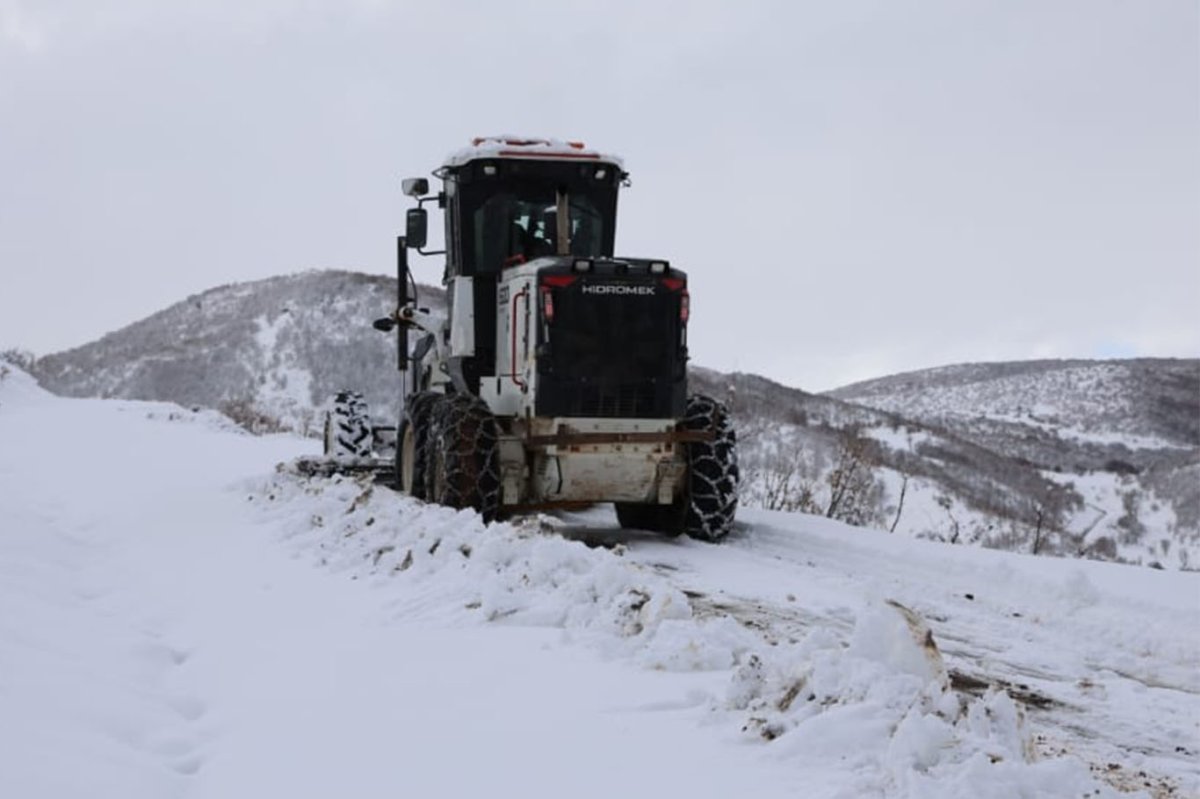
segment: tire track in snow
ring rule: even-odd
[[[998,582],[994,573],[976,563],[964,574],[948,568],[936,545],[915,541],[920,554],[870,550],[881,534],[797,515],[783,527],[782,514],[772,514],[768,523],[740,522],[738,531],[717,547],[669,541],[606,525],[603,510],[564,516],[565,534],[596,546],[627,546],[634,557],[675,582],[686,592],[698,614],[728,615],[772,645],[797,642],[810,630],[821,627],[845,638],[855,617],[843,604],[846,596],[892,596],[919,611],[929,624],[944,655],[955,690],[976,697],[1001,689],[1026,707],[1041,753],[1051,756],[1073,751],[1102,779],[1123,790],[1146,789],[1155,797],[1177,797],[1199,785],[1200,689],[1189,680],[1188,646],[1148,653],[1139,670],[1126,671],[1114,664],[1124,656],[1088,645],[1087,633],[1108,620],[1092,621],[1082,631],[1073,629],[1072,617],[1107,599],[1081,575],[1067,578],[1065,587],[1045,585],[1040,576],[1026,580],[1018,573]],[[724,579],[730,572],[789,573],[785,595],[725,588]],[[1117,603],[1128,637],[1118,643],[1127,648],[1148,647],[1138,626],[1139,607]],[[1158,662],[1173,674],[1166,679],[1146,676]],[[967,558],[1005,560],[1005,554],[975,551]],[[806,592],[805,581],[816,581],[821,590]],[[843,597],[830,604],[830,592]],[[770,584],[769,576],[753,582]],[[1050,597],[1041,603],[1038,592]]]

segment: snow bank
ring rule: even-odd
[[[239,436],[250,436],[247,431],[223,413],[214,410],[198,408],[190,409],[170,403],[160,402],[128,401],[115,402],[115,410],[119,413],[142,417],[149,421],[193,425],[205,430]]]
[[[1037,762],[1021,709],[1002,691],[975,700],[954,693],[934,637],[917,613],[896,603],[873,602],[858,614],[848,639],[819,626],[795,643],[773,645],[727,615],[695,614],[687,596],[663,574],[626,558],[623,546],[599,550],[551,534],[554,525],[543,517],[485,527],[475,514],[431,506],[349,477],[304,478],[283,467],[272,479],[249,486],[249,498],[287,538],[299,556],[380,588],[404,580],[406,597],[397,616],[432,615],[454,624],[503,624],[561,628],[565,635],[609,656],[630,659],[647,668],[674,671],[716,670],[730,673],[725,696],[711,699],[710,710],[754,740],[769,741],[780,758],[798,763],[833,795],[879,794],[902,797],[1119,795],[1093,779],[1084,763],[1070,758]]]
[[[0,358],[0,413],[5,407],[10,408],[41,403],[54,398],[52,394],[39,386],[36,380],[26,372],[17,366]]]
[[[817,629],[789,651],[751,655],[734,673],[728,697],[729,706],[747,711],[746,733],[779,742],[781,754],[818,770],[835,761],[856,775],[856,792],[922,799],[934,797],[1117,796],[1109,787],[1098,785],[1082,762],[1072,759],[1038,762],[1022,710],[1005,692],[995,691],[972,701],[952,691],[946,669],[931,632],[917,614],[896,603],[871,604],[857,619],[848,641],[842,641],[825,629]]]
[[[623,559],[621,551],[596,550],[548,533],[552,525],[537,516],[515,525],[497,524],[486,527],[475,514],[428,505],[358,479],[342,477],[307,479],[285,472],[265,484],[251,487],[250,501],[265,505],[268,516],[280,522],[300,552],[354,578],[380,582],[399,576],[427,591],[431,608],[454,608],[486,622],[561,628],[612,655],[630,657],[649,668],[677,671],[732,668],[738,656],[756,641],[753,635],[727,620],[695,619],[686,596],[660,575]]]
[[[102,405],[122,414],[141,416],[151,421],[191,424],[210,431],[238,435],[247,435],[246,431],[225,415],[215,410],[199,408],[186,408],[170,402],[153,402],[130,400],[119,401],[86,399],[68,399],[60,397],[41,387],[35,378],[13,364],[0,360],[0,413],[6,411],[34,409],[55,402],[71,402],[73,408]]]

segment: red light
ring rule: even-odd
[[[677,291],[681,289],[685,286],[685,280],[678,278],[667,277],[662,279],[663,286],[669,291]]]
[[[551,288],[547,286],[542,286],[541,291],[543,317],[547,323],[552,323],[554,319],[554,310],[553,293]]]
[[[579,275],[565,274],[563,275],[543,275],[540,279],[543,287],[549,287],[560,288],[569,286],[577,280]]]
[[[680,319],[683,324],[687,324],[690,314],[690,297],[686,289],[682,294],[680,308]]]

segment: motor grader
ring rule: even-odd
[[[738,473],[735,436],[728,410],[714,398],[688,394],[687,332],[691,309],[686,274],[663,259],[614,256],[618,191],[629,182],[622,160],[573,142],[500,136],[478,138],[431,173],[442,185],[433,193],[426,177],[403,180],[403,192],[417,202],[407,211],[405,235],[398,239],[398,303],[394,311],[373,323],[376,329],[398,335],[399,367],[407,375],[397,425],[375,428],[356,394],[341,394],[327,425],[326,453],[334,459],[369,464],[378,461],[377,434],[394,435],[393,475],[398,489],[415,497],[455,508],[474,508],[487,520],[515,513],[612,502],[622,526],[716,541],[730,532],[737,504]],[[445,256],[446,314],[440,316],[418,306],[408,262],[410,253]],[[445,250],[428,252],[428,202],[443,214]]]

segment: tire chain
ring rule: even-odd
[[[714,431],[716,438],[712,441],[688,443],[689,477],[689,500],[686,514],[685,531],[690,537],[714,542],[725,536],[732,527],[738,502],[738,487],[739,473],[736,448],[736,435],[729,412],[724,405],[707,396],[693,395],[688,400],[682,429],[693,431]]]
[[[487,405],[478,397],[464,394],[450,394],[438,398],[432,405],[431,422],[426,447],[426,490],[429,499],[453,508],[475,508],[487,522],[496,519],[499,504],[500,478],[497,425]],[[442,472],[442,479],[438,480],[439,465]]]

